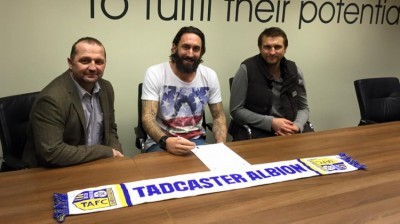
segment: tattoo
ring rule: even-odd
[[[213,118],[213,129],[212,131],[216,142],[226,142],[227,134],[227,130],[225,112],[224,114],[222,102],[219,103],[213,104],[209,104],[210,112]]]
[[[158,112],[158,101],[142,100],[142,121],[144,129],[149,136],[155,141],[158,142],[159,139],[165,134],[161,129],[157,123],[156,121],[156,117]]]
[[[142,121],[144,129],[149,136],[155,141],[157,142],[161,137],[165,135],[159,126],[156,121],[156,117],[158,112],[158,101],[142,100]],[[226,142],[227,134],[226,118],[223,109],[222,103],[218,103],[214,104],[209,104],[210,111],[213,118],[213,129],[212,131],[216,142]]]

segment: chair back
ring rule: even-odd
[[[354,81],[354,84],[360,111],[361,118],[360,125],[371,123],[380,123],[385,122],[396,121],[400,120],[400,86],[399,79],[394,77],[385,77],[381,78],[374,78],[362,79]]]
[[[137,107],[138,109],[137,116],[138,114],[137,125],[135,128],[136,139],[135,140],[135,146],[142,152],[144,152],[145,151],[144,146],[144,142],[145,142],[147,138],[147,134],[144,129],[143,126],[142,119],[141,121],[142,115],[142,103],[141,99],[142,95],[142,89],[143,85],[141,82],[138,86],[138,102]]]
[[[230,77],[229,80],[229,87],[231,91],[233,81],[233,77]]]
[[[0,137],[3,153],[4,162],[3,160],[1,171],[4,171],[27,168],[27,165],[23,163],[21,159],[27,137],[27,131],[31,109],[39,92],[31,92],[33,93],[28,93],[0,98]]]

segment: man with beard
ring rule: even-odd
[[[308,124],[309,111],[304,83],[304,77],[302,72],[293,61],[288,60],[284,57],[288,46],[288,40],[284,31],[276,27],[272,27],[264,30],[258,37],[258,42],[259,54],[245,60],[240,66],[233,80],[231,88],[230,107],[230,112],[232,119],[229,129],[234,141],[248,139],[248,132],[242,125],[247,124],[251,129],[252,138],[256,138],[274,136],[290,135],[303,132],[312,131],[312,127]]]
[[[205,38],[203,33],[197,28],[190,26],[181,28],[173,40],[170,58],[170,61],[155,65],[147,69],[143,85],[142,96],[142,119],[144,128],[148,135],[146,142],[146,152],[160,151],[164,150],[176,155],[185,155],[197,145],[205,144],[205,130],[202,126],[204,109],[206,104],[208,104],[213,118],[213,134],[216,142],[225,142],[227,134],[226,121],[222,103],[219,82],[215,71],[201,64],[203,56],[205,52]]]

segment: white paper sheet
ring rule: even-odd
[[[243,167],[252,166],[248,162],[241,157],[221,142],[216,144],[210,144],[198,146],[191,151],[212,171],[231,169],[238,169],[239,167]]]

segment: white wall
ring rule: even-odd
[[[360,16],[347,14],[347,20],[356,20],[354,24],[346,23],[344,14],[345,8],[349,4],[348,13],[365,4],[377,5],[379,0],[357,1],[334,0],[330,2],[326,1],[270,1],[276,7],[280,3],[279,23],[275,23],[276,13],[258,12],[262,20],[272,15],[271,21],[264,23],[257,20],[254,9],[259,1],[252,1],[252,21],[249,23],[248,12],[250,8],[248,2],[241,2],[238,22],[234,17],[237,0],[205,0],[205,9],[211,1],[211,17],[208,22],[206,13],[202,22],[199,18],[200,0],[196,0],[194,19],[190,20],[190,1],[178,0],[178,20],[164,21],[157,16],[157,0],[150,0],[150,19],[146,19],[147,0],[130,0],[128,11],[121,19],[113,20],[106,17],[101,9],[101,0],[94,0],[94,18],[91,18],[91,0],[80,1],[62,0],[17,0],[9,1],[1,0],[0,5],[1,48],[0,61],[1,74],[0,97],[15,94],[39,90],[54,78],[67,69],[67,59],[72,44],[80,37],[91,36],[98,38],[106,46],[108,62],[104,78],[112,81],[116,94],[116,115],[120,138],[127,155],[137,154],[134,144],[134,129],[137,119],[137,85],[143,81],[144,72],[148,66],[168,60],[172,39],[180,27],[190,25],[197,26],[205,33],[207,50],[204,59],[204,64],[214,69],[218,73],[221,85],[225,110],[228,118],[229,94],[228,79],[235,73],[241,61],[257,53],[257,37],[264,28],[271,26],[279,26],[287,32],[289,40],[287,58],[295,61],[302,69],[305,76],[312,122],[317,130],[356,126],[359,120],[359,113],[353,84],[354,80],[367,77],[400,76],[400,54],[398,14],[399,0],[382,1],[379,16],[387,14],[389,21],[396,23],[390,26],[387,21],[375,23],[377,8],[374,9],[374,19],[371,25],[366,15],[360,25]],[[115,16],[121,14],[124,8],[124,0],[104,1],[107,13]],[[322,23],[317,16],[313,22],[299,24],[301,12],[305,20],[312,20],[315,11],[313,4],[317,7],[322,19],[327,21],[334,12],[332,22]],[[171,16],[174,0],[162,0],[161,10],[165,16]],[[181,3],[186,2],[185,18],[182,19]],[[284,2],[288,2],[283,23],[282,19]],[[260,3],[260,8],[270,8],[269,2]],[[227,22],[228,3],[231,3],[230,18]],[[344,4],[340,9],[340,17],[338,3]]]

